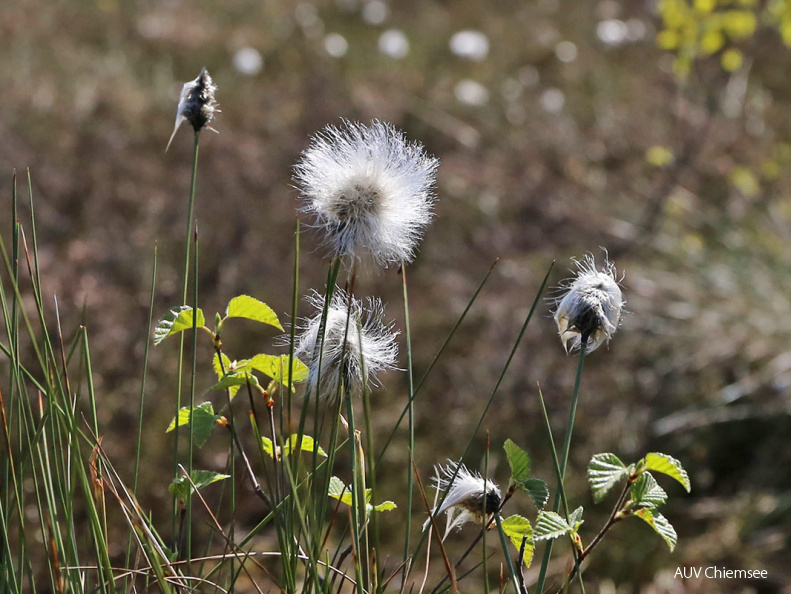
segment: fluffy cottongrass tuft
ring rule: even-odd
[[[582,344],[586,343],[586,352],[591,353],[604,343],[608,342],[616,331],[620,321],[624,301],[618,281],[614,264],[607,259],[601,271],[597,269],[594,257],[588,253],[581,263],[575,260],[577,267],[576,276],[564,285],[565,293],[557,299],[557,306],[554,316],[562,343],[567,353],[580,349]]]
[[[166,151],[169,147],[178,129],[184,121],[189,121],[196,133],[213,121],[215,113],[219,111],[215,96],[217,88],[207,70],[204,67],[198,77],[192,81],[184,83],[177,108],[177,114],[174,129],[167,146]]]
[[[446,521],[446,528],[443,541],[454,527],[460,527],[465,523],[471,521],[480,524],[498,511],[502,501],[502,493],[496,484],[490,480],[486,480],[478,473],[472,473],[462,463],[450,461],[446,466],[439,465],[435,467],[436,473],[434,481],[439,492],[449,491],[444,501],[440,507],[431,512],[434,517],[438,517],[442,512],[447,512]],[[430,519],[423,524],[423,531],[427,529],[430,523]],[[452,480],[455,473],[457,478]]]
[[[304,321],[295,346],[295,355],[309,366],[309,383],[321,397],[330,398],[337,394],[341,379],[347,393],[359,395],[370,386],[379,386],[378,373],[395,368],[398,351],[396,339],[399,333],[393,330],[393,324],[383,323],[384,308],[380,299],[368,298],[365,303],[336,288],[328,308],[323,346],[318,338],[325,298],[316,292],[306,299],[318,312]]]
[[[359,259],[369,257],[382,267],[414,260],[417,245],[425,228],[431,220],[435,178],[438,160],[427,155],[421,144],[407,141],[403,133],[388,124],[374,120],[370,126],[344,120],[342,127],[329,126],[314,136],[295,168],[294,178],[302,194],[305,204],[303,210],[315,216],[315,225],[324,232],[324,239],[335,255]]]

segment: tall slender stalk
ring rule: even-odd
[[[407,372],[409,389],[408,418],[409,451],[414,452],[415,431],[414,422],[414,398],[415,390],[413,374],[413,362],[411,342],[411,329],[409,312],[408,291],[406,272],[406,263],[402,262],[401,271],[404,304],[405,328],[405,336],[407,355]],[[404,543],[404,560],[409,558],[413,492],[413,475],[412,470],[408,465],[407,470],[407,496],[406,519]],[[405,563],[402,572],[402,582],[406,582],[411,564]]]
[[[561,501],[560,493],[564,488],[564,481],[568,460],[580,389],[582,375],[587,347],[587,337],[585,337],[580,346],[575,384],[567,426],[563,450],[563,454],[560,464],[560,473],[557,490],[554,501],[553,507],[553,511],[557,513],[560,509]],[[549,540],[546,545],[537,583],[536,591],[540,593],[543,588],[546,577],[549,561],[551,557],[553,545],[553,540]]]
[[[189,284],[189,272],[191,261],[191,249],[193,233],[193,222],[195,206],[195,195],[199,149],[200,130],[196,130],[194,134],[193,159],[185,240],[185,254],[182,290],[182,304],[186,304]],[[182,377],[183,373],[184,335],[179,336],[179,348],[177,380],[175,418],[177,418],[181,407]],[[175,541],[177,531],[178,515],[177,499],[173,496],[172,507],[171,539],[174,543],[174,550],[178,550],[179,546]],[[179,452],[179,432],[175,430],[173,448],[172,471],[172,477],[178,476]]]

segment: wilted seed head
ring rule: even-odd
[[[315,216],[315,226],[323,230],[325,243],[330,245],[334,255],[355,258],[371,257],[377,264],[384,266],[413,261],[418,241],[432,218],[433,190],[438,160],[427,155],[421,144],[409,142],[402,133],[389,124],[373,121],[369,127],[359,123],[344,121],[342,127],[329,126],[315,135],[295,167],[294,178],[304,198],[303,210]]]
[[[439,508],[432,510],[431,515],[435,517],[446,511],[446,528],[443,540],[453,528],[460,527],[469,520],[479,524],[498,511],[502,502],[502,494],[497,485],[490,480],[486,480],[478,473],[471,473],[463,464],[449,460],[446,466],[439,465],[434,468],[436,473],[434,480],[437,489],[441,492],[447,491],[447,495]],[[423,524],[423,531],[427,529],[430,523],[430,519]]]
[[[219,111],[217,103],[214,96],[217,88],[207,70],[204,67],[198,77],[194,80],[184,84],[178,105],[174,130],[168,143],[169,147],[179,127],[184,121],[188,121],[196,132],[207,126],[213,120],[215,112]]]
[[[306,299],[318,312],[304,321],[295,346],[295,355],[309,366],[309,384],[323,397],[330,398],[336,396],[341,380],[346,393],[359,396],[369,385],[379,386],[378,373],[395,368],[398,349],[396,339],[398,332],[393,330],[393,324],[383,323],[384,307],[379,299],[369,298],[365,303],[350,296],[336,287],[328,309],[323,342],[318,338],[325,298],[315,292]]]
[[[607,259],[602,270],[597,270],[593,255],[587,254],[582,262],[576,261],[577,269],[576,277],[566,283],[564,294],[557,299],[557,306],[554,316],[562,343],[567,353],[581,348],[585,344],[587,353],[594,352],[603,342],[608,342],[616,331],[621,318],[622,308],[625,302],[619,287],[614,264]]]

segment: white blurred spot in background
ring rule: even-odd
[[[540,102],[543,109],[548,112],[555,113],[559,112],[563,109],[565,102],[565,96],[563,92],[556,88],[548,88],[540,95]]]
[[[383,0],[369,0],[363,5],[362,16],[365,22],[372,25],[381,25],[386,21],[389,15],[389,7]]]
[[[259,51],[251,47],[245,47],[238,50],[233,57],[233,64],[235,69],[241,74],[248,76],[253,76],[258,74],[263,70],[264,61]]]
[[[451,38],[449,44],[451,50],[455,55],[472,60],[480,61],[486,58],[489,52],[489,41],[487,36],[479,31],[467,30],[456,32]]]
[[[406,36],[401,30],[395,29],[390,29],[382,33],[378,41],[378,48],[381,53],[395,59],[402,59],[407,56],[410,50],[410,45]]]
[[[346,55],[348,51],[348,42],[343,36],[337,33],[332,33],[325,36],[324,43],[325,50],[330,57],[340,58]]]
[[[489,101],[489,93],[488,89],[479,83],[469,79],[463,79],[457,83],[454,89],[454,94],[459,101],[466,104],[476,106],[483,106]]]

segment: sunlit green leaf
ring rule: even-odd
[[[328,496],[338,499],[343,503],[350,506],[352,505],[352,495],[351,488],[345,485],[343,481],[337,477],[333,476],[330,480],[328,491]]]
[[[671,456],[662,453],[654,452],[646,455],[644,461],[647,470],[651,470],[665,474],[675,479],[684,486],[687,492],[691,492],[691,483],[688,475],[679,461]]]
[[[513,515],[501,521],[503,531],[509,538],[516,548],[520,551],[524,539],[527,538],[524,550],[524,556],[523,560],[526,567],[530,566],[533,556],[534,551],[533,530],[529,520],[519,515]]]
[[[648,163],[656,167],[665,167],[674,161],[674,153],[666,146],[655,145],[647,149],[645,158]]]
[[[530,475],[530,459],[527,453],[523,450],[511,440],[507,439],[504,444],[504,447],[511,470],[511,478],[513,482],[520,486]]]
[[[273,443],[271,439],[263,436],[261,438],[262,443],[262,447],[265,453],[267,453],[271,458],[275,458],[275,451],[276,447]],[[277,447],[278,453],[279,458],[279,447]]]
[[[653,528],[666,542],[671,552],[673,551],[677,543],[677,534],[674,528],[664,516],[652,510],[643,507],[634,514],[641,518]]]
[[[316,444],[314,438],[304,434],[298,448],[302,451],[310,452],[317,451],[318,455],[326,457],[328,455],[321,447]],[[294,433],[284,445],[284,455],[288,455],[297,448],[299,436]]]
[[[220,365],[220,358],[218,354],[215,354],[212,361],[213,367],[218,379],[221,380],[227,372],[235,368],[237,362],[231,361],[223,352],[222,357],[222,365]],[[229,388],[231,399],[235,396],[240,386],[236,385],[237,386],[230,386]]]
[[[230,478],[230,475],[204,470],[194,470],[190,475],[191,480],[194,484],[196,489],[200,489],[213,483],[225,479]],[[183,502],[186,501],[190,493],[194,492],[193,486],[186,476],[182,475],[173,480],[169,486],[169,492]]]
[[[169,432],[178,427],[192,425],[193,429],[193,439],[196,446],[200,448],[205,444],[218,420],[222,419],[222,416],[214,414],[213,405],[209,402],[205,402],[191,409],[188,407],[184,407],[179,410],[178,416],[171,421],[166,431]]]
[[[572,527],[567,523],[565,519],[555,512],[547,511],[540,511],[537,517],[536,524],[533,532],[535,541],[555,539],[564,535],[571,531]]]
[[[629,470],[618,457],[610,453],[602,453],[593,456],[588,466],[588,480],[593,495],[594,501],[598,503],[603,500],[612,488],[620,481],[629,474]]]
[[[193,308],[185,305],[175,307],[168,311],[160,320],[157,324],[154,330],[154,345],[160,344],[163,340],[172,335],[193,328]],[[198,308],[195,322],[195,326],[199,328],[205,326],[205,319],[202,311]]]
[[[570,527],[572,532],[577,532],[581,526],[584,522],[583,517],[583,507],[581,506],[569,514],[569,519],[568,524]]]
[[[243,318],[256,321],[273,326],[283,331],[283,327],[280,323],[276,314],[268,305],[250,296],[242,295],[234,298],[230,301],[226,311],[226,317],[231,318]]]
[[[542,479],[532,478],[528,478],[522,483],[522,487],[529,494],[537,508],[543,508],[546,504],[549,498],[549,490],[546,484]]]
[[[249,366],[254,369],[264,374],[279,384],[288,385],[289,355],[277,355],[257,354],[249,360]],[[307,379],[309,371],[306,365],[296,358],[293,358],[293,379],[292,384],[302,382]]]
[[[260,384],[257,377],[245,370],[239,371],[232,371],[221,378],[219,382],[212,386],[209,390],[220,390],[228,388],[246,386],[249,382],[252,386],[260,388]]]
[[[372,507],[371,510],[379,512],[386,511],[390,511],[397,508],[397,506],[394,502],[390,501],[385,501],[378,505]]]
[[[655,479],[649,472],[645,472],[631,485],[631,497],[633,504],[640,507],[653,508],[658,507],[667,501],[667,493],[660,487]]]

